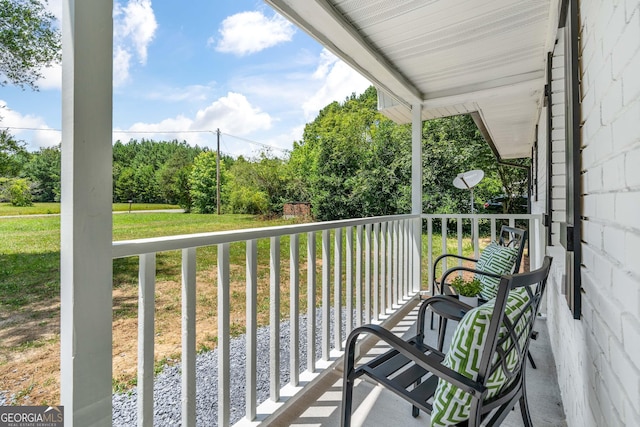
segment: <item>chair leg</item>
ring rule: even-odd
[[[527,351],[527,357],[532,366],[533,369],[537,369],[537,367],[534,360],[531,355],[530,351],[528,349]]]
[[[526,395],[523,394],[520,399],[520,406],[523,423],[525,427],[533,427],[533,424],[531,419],[527,401],[526,399]]]
[[[342,402],[341,427],[350,427],[351,415],[352,409],[353,387],[353,382],[349,380],[344,382]]]
[[[443,351],[444,340],[446,332],[447,320],[446,318],[442,317],[441,316],[439,321],[438,342],[438,349],[439,351]]]
[[[418,407],[412,405],[412,416],[415,418],[419,416],[419,411],[420,411]],[[420,385],[421,383],[421,378],[418,378],[414,384],[414,387],[416,387]]]
[[[527,395],[526,388],[526,374],[522,381],[522,394],[520,398],[520,404],[521,414],[523,421],[524,427],[534,427],[532,422],[528,405]]]

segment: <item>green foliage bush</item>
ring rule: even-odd
[[[8,187],[9,199],[10,203],[14,206],[22,207],[29,206],[33,205],[29,182],[25,179],[14,179]]]
[[[246,187],[241,187],[231,191],[229,197],[229,207],[231,212],[241,214],[264,214],[268,213],[269,201],[267,194],[258,190]]]

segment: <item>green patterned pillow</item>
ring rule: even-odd
[[[471,379],[476,380],[482,355],[481,351],[486,340],[495,302],[494,299],[479,307],[470,310],[459,323],[453,335],[451,346],[444,360],[445,365]],[[454,425],[468,419],[471,405],[471,396],[440,378],[433,400],[433,410],[431,416],[431,427],[440,427]],[[515,328],[518,333],[525,327],[532,311],[532,307],[526,305],[530,299],[524,287],[510,292],[505,311],[509,319],[514,322],[525,307],[528,312],[521,318]],[[496,395],[509,383],[501,364],[487,381],[488,392],[487,399]],[[511,351],[507,356],[507,367],[510,371],[515,368],[518,362],[516,351]],[[524,333],[521,338],[520,349],[525,344],[528,334]],[[507,333],[506,328],[502,326],[499,333],[502,337]],[[507,340],[503,345],[505,349],[511,344],[511,340]],[[492,363],[497,361],[499,355],[495,354]]]
[[[500,275],[507,274],[511,274],[518,254],[518,250],[514,248],[501,246],[492,241],[483,251],[476,265],[475,269]],[[498,286],[500,279],[491,277],[484,275],[476,274],[475,278],[479,279],[482,284],[482,289],[480,293],[481,297],[486,300],[494,298],[497,294]]]

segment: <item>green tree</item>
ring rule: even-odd
[[[60,146],[57,147],[43,148],[32,154],[30,160],[24,167],[21,175],[27,177],[30,181],[34,183],[33,195],[36,202],[56,202],[60,201],[60,189],[61,157]]]
[[[203,152],[194,159],[194,164],[189,179],[190,189],[193,211],[197,213],[212,213],[216,212],[216,153],[212,152]],[[223,189],[223,195],[225,195],[224,189],[227,179],[224,158],[220,160],[221,175],[221,186]]]
[[[41,68],[60,62],[61,56],[60,34],[56,24],[56,18],[45,9],[46,0],[0,0],[0,64],[0,73],[4,76],[0,85],[14,84],[23,88],[27,86],[37,90],[36,81],[42,77]]]
[[[11,183],[8,188],[9,196],[9,200],[12,205],[21,207],[33,205],[29,182],[25,179],[14,179]]]
[[[27,154],[22,141],[17,140],[11,135],[7,129],[0,130],[0,176],[9,177],[14,177],[18,175],[22,167],[22,162]]]
[[[247,208],[241,207],[238,203],[242,200],[246,201],[251,200],[256,201],[264,198],[265,203],[259,202],[250,209],[258,213],[281,214],[283,205],[287,200],[287,176],[285,164],[285,160],[274,156],[269,151],[264,151],[255,159],[246,159],[240,155],[229,168],[229,185],[232,189],[229,193],[231,210],[235,213],[248,213]],[[247,197],[249,193],[253,197]]]

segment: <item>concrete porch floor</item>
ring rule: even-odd
[[[533,425],[537,427],[559,427],[566,426],[565,417],[563,408],[545,319],[538,319],[535,329],[539,332],[538,340],[532,341],[530,349],[537,366],[537,370],[527,365],[527,390]],[[422,412],[416,419],[411,416],[411,405],[393,393],[379,386],[374,385],[365,379],[358,382],[354,389],[354,400],[352,422],[353,426],[422,426],[429,425],[429,415]],[[303,397],[272,421],[270,425],[288,425],[302,427],[327,427],[339,426],[340,422],[342,379],[341,365],[326,376]],[[417,310],[415,309],[392,329],[398,335],[412,334],[417,316]],[[510,427],[523,426],[518,404],[515,408],[502,425]],[[379,343],[370,350],[365,357],[378,354],[387,350]],[[456,323],[452,323],[448,329],[448,336],[445,343],[446,349]],[[435,331],[430,331],[428,342],[435,346],[436,338]]]

